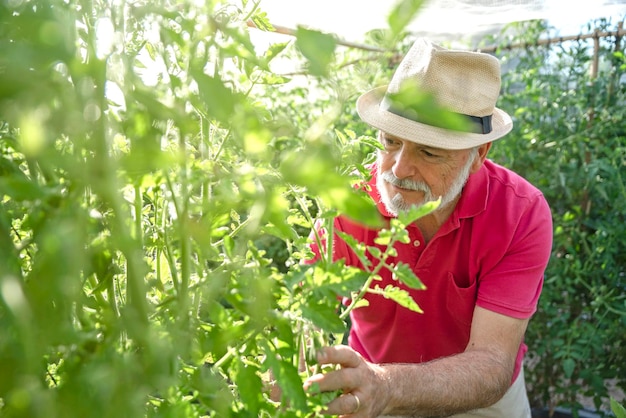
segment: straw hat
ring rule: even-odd
[[[496,57],[483,53],[445,49],[425,39],[420,38],[415,42],[398,67],[389,85],[376,88],[360,96],[357,102],[357,111],[362,120],[372,126],[392,135],[417,143],[443,149],[468,149],[500,138],[512,130],[512,121],[509,115],[495,106],[500,90],[500,65]],[[407,85],[414,90],[416,95],[426,92],[434,97],[439,106],[461,115],[467,122],[468,132],[441,128],[433,125],[415,111],[398,108],[394,95],[403,92]]]

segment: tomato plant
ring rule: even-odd
[[[337,313],[339,295],[358,300],[377,273],[349,268],[325,255],[319,263],[307,266],[309,233],[315,221],[327,224],[340,212],[368,225],[379,221],[375,209],[355,186],[365,178],[376,147],[372,129],[359,122],[353,105],[358,94],[389,79],[399,53],[409,47],[404,28],[422,2],[402,1],[390,14],[388,30],[371,31],[365,40],[390,52],[356,51],[339,47],[334,36],[300,27],[294,39],[261,47],[252,40],[248,20],[265,29],[272,28],[260,2],[122,1],[26,1],[0,2],[0,378],[0,415],[10,417],[84,417],[307,416],[320,410],[323,400],[302,391],[303,378],[317,369],[300,356],[326,343],[339,341],[346,330],[345,312]],[[575,395],[590,388],[600,401],[605,395],[604,379],[614,378],[623,388],[624,263],[624,198],[623,51],[603,48],[606,76],[588,80],[583,69],[590,58],[584,47],[552,51],[549,73],[546,50],[532,49],[519,56],[518,70],[505,74],[503,106],[516,117],[516,131],[494,147],[494,158],[527,176],[544,190],[554,209],[557,240],[539,312],[531,324],[528,343],[540,366],[528,370],[535,402],[574,402]],[[389,244],[400,239],[408,218],[393,223],[380,239]],[[377,289],[405,306],[420,309],[396,289]],[[420,283],[399,265],[395,275],[411,286]],[[280,59],[294,65],[294,71],[277,70]],[[368,250],[351,241],[356,254]],[[541,30],[527,30],[524,36],[539,35]],[[378,251],[383,266],[386,251]],[[509,51],[501,58],[514,60]]]
[[[362,180],[373,139],[357,135],[352,110],[344,113],[360,89],[385,71],[367,71],[385,62],[393,53],[374,55],[360,64],[345,64],[359,55],[352,51],[338,51],[334,36],[301,28],[294,42],[276,43],[261,52],[250,36],[248,20],[265,29],[272,27],[258,2],[107,2],[47,0],[0,3],[0,198],[0,414],[11,417],[214,416],[305,416],[321,408],[320,400],[303,392],[300,355],[312,339],[319,345],[347,330],[337,311],[337,297],[359,291],[368,275],[334,263],[302,265],[313,219],[329,220],[339,211],[365,223],[378,222],[378,214],[354,184]],[[270,67],[279,56],[304,66],[302,75],[282,76]],[[293,77],[315,85],[321,99],[315,104],[308,96],[309,89],[289,82]],[[395,20],[389,36],[399,37],[406,22]],[[364,74],[343,84],[352,68]],[[279,387],[281,399],[270,396]]]

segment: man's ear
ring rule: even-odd
[[[492,141],[487,143],[483,144],[478,147],[478,152],[471,167],[470,172],[472,174],[478,171],[482,166],[492,145]]]

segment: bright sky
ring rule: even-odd
[[[431,33],[435,36],[443,36],[448,41],[512,21],[544,18],[559,31],[559,36],[574,35],[585,31],[584,25],[592,19],[604,17],[611,18],[614,23],[626,17],[626,1],[618,0],[537,0],[479,1],[457,0],[429,0],[410,27],[413,31]],[[365,32],[372,29],[386,27],[386,17],[394,3],[394,1],[369,0],[262,0],[260,7],[267,12],[272,24],[294,28],[299,24],[337,34],[343,39],[354,42],[360,42]],[[480,6],[480,4],[491,4],[488,6]]]

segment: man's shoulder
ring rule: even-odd
[[[540,190],[521,175],[514,171],[490,160],[486,160],[483,167],[488,178],[489,192],[490,198],[494,198],[499,199],[508,195],[512,198],[517,197],[517,198],[534,200],[544,195]]]
[[[519,174],[505,167],[489,161],[485,166],[488,178],[488,190],[485,202],[485,209],[479,217],[492,226],[509,227],[516,225],[539,226],[537,225],[548,226],[551,222],[551,209],[541,190]]]

